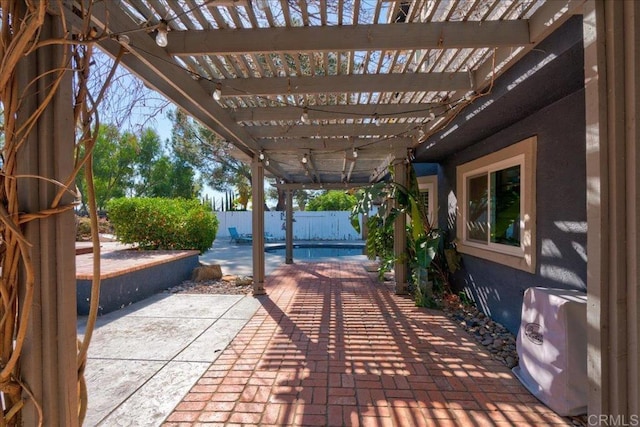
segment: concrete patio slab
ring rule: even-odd
[[[181,401],[180,397],[184,395],[201,376],[210,364],[206,362],[193,362],[171,361],[164,366],[148,381],[141,385],[137,391],[99,423],[103,426],[116,426],[149,427],[160,425],[167,415]]]
[[[223,351],[232,340],[240,329],[244,326],[248,319],[225,319],[223,318],[218,320],[181,352],[173,360],[186,361],[213,362],[221,351]]]
[[[120,310],[99,317],[90,348],[86,374],[89,402],[85,426],[159,426],[210,365],[227,346],[252,316],[258,306],[252,296],[234,295],[200,295],[163,293]],[[85,329],[86,317],[78,320],[78,331],[81,337]]]
[[[169,318],[182,319],[188,318],[195,319],[215,319],[222,316],[236,304],[245,297],[242,295],[209,295],[183,294],[173,295],[166,293],[162,293],[145,300],[149,303],[142,308],[127,313],[127,317]]]
[[[141,385],[145,383],[163,367],[166,362],[160,361],[129,360],[125,363],[114,363],[114,359],[105,359],[91,358],[86,371],[86,378],[89,400],[89,409],[83,425],[88,426],[94,426],[113,411],[119,400],[123,400],[133,395]]]

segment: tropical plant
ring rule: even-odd
[[[404,254],[411,272],[411,283],[416,305],[432,307],[436,305],[434,294],[434,282],[440,291],[448,284],[448,272],[445,258],[441,249],[442,234],[439,229],[432,227],[421,199],[418,184],[413,168],[408,168],[408,187],[395,182],[383,182],[377,183],[356,193],[357,202],[352,211],[352,224],[356,230],[360,231],[359,217],[363,214],[370,214],[377,206],[377,212],[367,219],[368,231],[366,245],[367,255],[372,259],[380,258],[379,270],[379,277],[390,271],[397,259],[393,249],[393,226],[398,215],[407,215],[407,246]]]

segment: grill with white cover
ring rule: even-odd
[[[573,290],[534,287],[526,289],[523,302],[521,326],[517,338],[517,349],[520,361],[519,366],[513,368],[513,372],[529,391],[550,408],[561,416],[586,414],[587,404],[587,333],[586,310],[587,297],[585,293]]]

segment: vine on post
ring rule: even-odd
[[[79,403],[78,414],[80,425],[85,417],[87,399],[84,372],[89,344],[96,319],[99,293],[99,248],[91,156],[99,125],[98,107],[119,63],[118,57],[99,91],[90,90],[89,83],[93,51],[96,42],[109,35],[90,25],[92,2],[81,2],[80,10],[76,10],[76,20],[83,23],[81,30],[72,33],[67,24],[67,17],[61,0],[0,0],[0,106],[2,110],[0,188],[0,388],[4,404],[0,417],[0,427],[21,425],[21,412],[25,405],[24,395],[29,397],[37,410],[42,425],[43,414],[39,404],[20,372],[20,361],[30,320],[34,314],[33,302],[35,285],[34,266],[30,257],[31,244],[24,236],[24,224],[74,209],[74,204],[61,205],[62,196],[67,192],[75,193],[75,177],[83,169],[87,179],[94,255],[94,279],[90,314],[84,339],[79,341],[77,354]],[[74,171],[62,183],[44,176],[23,176],[16,174],[18,154],[58,90],[65,74],[73,72],[74,97],[73,104],[76,127],[76,159]],[[57,68],[35,78],[27,87],[36,87],[41,79],[48,79],[45,88],[46,93],[41,94],[42,101],[28,117],[18,117],[26,89],[18,84],[17,74],[20,62],[40,49],[53,45],[63,45],[67,47],[59,61]],[[56,184],[58,190],[50,205],[38,212],[25,212],[19,204],[17,189],[21,179],[41,179]],[[45,38],[40,34],[46,18],[59,19],[63,35],[57,38]],[[48,15],[52,10],[59,13]]]

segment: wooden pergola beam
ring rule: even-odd
[[[181,56],[204,55],[234,55],[277,52],[292,53],[315,51],[325,52],[350,51],[399,50],[465,48],[482,48],[488,46],[517,46],[529,44],[529,26],[526,20],[517,21],[449,22],[412,23],[382,25],[378,24],[338,26],[240,29],[218,29],[179,31],[170,31],[167,49],[171,55]]]
[[[433,72],[431,73],[416,73],[364,75],[343,75],[261,78],[225,79],[220,82],[222,96],[244,97],[297,94],[342,93],[404,92],[473,90],[470,74],[465,72]],[[213,93],[216,87],[216,82],[206,82],[207,88],[204,92]]]
[[[411,123],[405,123],[403,124],[387,124],[379,126],[375,126],[370,124],[341,124],[326,126],[311,125],[286,127],[278,126],[263,126],[247,127],[247,132],[254,138],[310,138],[318,136],[324,137],[361,136],[378,136],[382,137],[387,136],[395,137],[411,132],[419,124]]]
[[[411,117],[420,118],[427,117],[438,109],[444,108],[441,103],[426,103],[422,104],[392,104],[346,105],[308,106],[309,120],[326,120],[370,117],[391,118]],[[301,107],[283,106],[285,107],[260,107],[238,108],[231,112],[231,117],[238,122],[251,121],[272,121],[299,120],[301,116]]]
[[[392,153],[386,156],[383,160],[374,170],[369,177],[369,182],[374,183],[379,181],[388,173],[388,169],[397,155]]]
[[[346,190],[356,188],[364,187],[371,184],[368,182],[350,182],[346,183],[342,182],[340,183],[280,183],[272,184],[277,188],[283,190],[299,190],[301,189],[318,190],[322,189],[327,190]]]
[[[282,153],[286,153],[297,152],[303,150],[314,150],[315,153],[326,151],[334,152],[335,151],[350,148],[363,149],[367,151],[386,151],[393,150],[398,147],[408,148],[414,144],[413,138],[394,137],[396,138],[384,138],[378,139],[368,138],[306,138],[292,139],[288,138],[284,139],[259,139],[258,143],[265,152]]]

